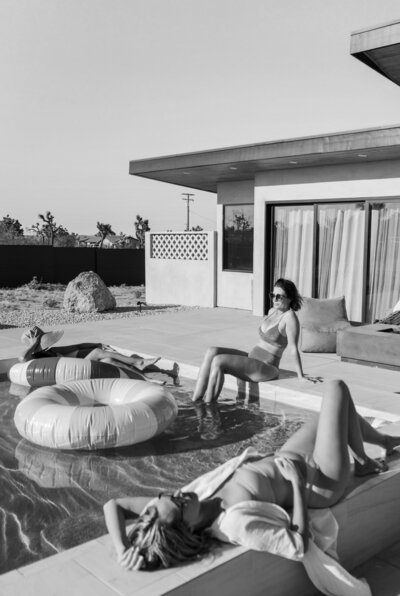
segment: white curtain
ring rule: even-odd
[[[318,298],[329,298],[345,296],[346,300],[346,306],[349,319],[356,321],[361,321],[362,315],[362,284],[364,249],[365,212],[362,206],[340,206],[321,207],[319,211],[319,256],[318,279]]]
[[[381,203],[373,206],[371,210],[371,236],[369,292],[368,297],[368,321],[373,321],[384,317],[392,311],[393,307],[398,301],[400,297],[400,210],[399,204],[391,203]]]
[[[306,296],[310,296],[312,289],[312,262],[313,240],[313,207],[277,207],[275,210],[275,253],[274,280],[282,277],[289,279],[295,283],[300,293]]]

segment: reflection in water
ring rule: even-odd
[[[288,417],[276,412],[272,403],[272,413],[264,411],[259,404],[233,399],[227,393],[219,403],[194,405],[190,400],[193,383],[183,380],[183,387],[172,389],[179,405],[178,417],[172,426],[161,435],[147,442],[118,449],[90,452],[53,450],[36,446],[20,438],[13,423],[14,411],[21,398],[14,386],[14,395],[9,395],[9,383],[0,383],[0,462],[1,475],[0,510],[3,539],[0,543],[0,573],[24,565],[104,534],[106,530],[103,519],[102,506],[108,499],[122,495],[153,496],[161,490],[170,490],[180,486],[241,452],[246,447],[252,445],[260,451],[268,452],[279,446],[305,420],[302,413]]]
[[[198,420],[198,431],[201,439],[206,441],[216,439],[223,434],[223,427],[217,401],[216,402],[208,404],[202,402],[194,404],[195,409]]]

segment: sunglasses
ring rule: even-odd
[[[188,503],[192,496],[188,493],[182,493],[176,494],[168,492],[160,492],[158,496],[158,500],[162,497],[166,497],[170,499],[172,503],[178,507],[180,512],[180,521],[183,522],[183,512]]]
[[[283,299],[287,298],[287,296],[282,294],[277,293],[277,294],[271,292],[269,295],[272,300],[281,301]]]

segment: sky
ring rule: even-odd
[[[350,56],[350,34],[354,31],[400,18],[400,1],[391,0],[0,0],[0,219],[8,214],[27,228],[38,222],[38,214],[51,210],[57,223],[78,234],[95,234],[97,221],[111,224],[114,232],[134,235],[134,221],[137,214],[148,219],[152,231],[183,230],[186,226],[186,205],[182,193],[194,192],[194,202],[190,204],[190,225],[216,230],[216,195],[130,176],[128,161],[138,159],[400,123],[400,88]]]

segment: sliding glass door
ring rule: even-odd
[[[365,210],[364,203],[354,203],[352,204],[331,204],[318,206],[318,221],[317,240],[318,262],[316,274],[317,280],[317,297],[322,298],[329,298],[345,296],[348,316],[353,321],[362,321],[364,250],[365,218]]]
[[[314,205],[303,206],[275,207],[274,212],[274,233],[275,241],[273,279],[277,280],[281,277],[292,280],[296,285],[302,295],[311,296],[312,292],[313,248]]]
[[[361,202],[349,204],[334,203],[278,206],[273,207],[273,280],[283,277],[293,280],[302,295],[326,298],[345,296],[348,315],[352,321],[362,321],[363,303],[364,241],[365,229],[365,204]]]
[[[367,300],[367,320],[371,322],[385,317],[393,308],[400,298],[400,202],[381,202],[371,204],[370,213],[370,246],[369,273]]]

